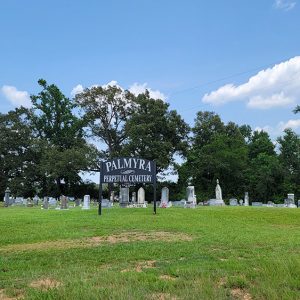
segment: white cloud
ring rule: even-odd
[[[21,91],[17,90],[17,88],[13,86],[4,85],[1,89],[2,92],[6,98],[8,100],[12,103],[11,104],[17,107],[22,106],[26,107],[30,107],[31,106],[31,102],[29,94],[27,91]]]
[[[228,84],[223,86],[216,90],[204,95],[202,99],[203,103],[209,103],[215,105],[223,104],[234,101],[245,101],[248,108],[267,109],[275,107],[281,107],[292,106],[300,96],[300,56],[297,56],[289,60],[276,65],[271,68],[266,69],[259,72],[253,76],[245,83],[240,85]]]
[[[164,94],[157,90],[154,90],[149,87],[147,83],[140,84],[136,83],[134,83],[134,84],[130,86],[128,90],[136,96],[146,91],[146,88],[149,92],[151,98],[158,99],[165,101],[167,98]],[[101,86],[106,89],[109,86],[115,86],[119,88],[123,91],[125,90],[124,88],[119,85],[117,81],[113,80]],[[84,90],[84,87],[80,84],[79,84],[73,88],[71,92],[71,94],[73,97]],[[94,84],[89,87],[90,88],[99,86],[98,84]]]
[[[84,89],[82,85],[80,84],[79,84],[73,88],[71,92],[72,97],[73,97],[77,96],[75,95],[80,93],[83,92]]]
[[[275,8],[280,9],[287,11],[288,11],[294,8],[296,4],[296,2],[295,1],[285,0],[275,0],[274,5]]]
[[[270,136],[275,138],[283,134],[283,131],[288,128],[292,129],[295,132],[299,134],[300,132],[300,119],[291,119],[285,122],[282,121],[277,124],[278,125],[272,126],[267,125],[262,127],[259,126],[254,129],[256,131],[262,131],[267,132]]]
[[[164,94],[157,90],[153,90],[150,88],[146,86],[149,84],[145,83],[141,84],[135,83],[134,84],[130,86],[129,91],[135,95],[137,96],[138,95],[145,92],[146,90],[146,88],[149,92],[151,98],[156,99],[160,99],[164,101],[168,98],[164,95]]]
[[[286,130],[284,129],[291,128],[293,130],[298,130],[296,129],[300,128],[300,119],[292,119],[285,122],[281,122],[278,124],[278,128],[282,130],[280,131]]]

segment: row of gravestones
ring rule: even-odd
[[[187,195],[186,200],[174,201],[169,201],[169,189],[166,187],[162,188],[161,195],[161,199],[158,205],[162,208],[167,208],[172,206],[190,208],[195,208],[197,204],[194,186],[188,186],[186,191]],[[137,197],[135,192],[132,193],[131,202],[130,200],[128,187],[121,187],[119,201],[120,207],[147,207],[147,203],[145,200],[145,191],[143,187],[139,188]],[[38,196],[36,196],[31,200],[30,198],[26,199],[22,197],[13,198],[9,196],[10,192],[8,188],[5,192],[4,202],[5,200],[5,206],[15,205],[38,206],[40,200]],[[44,197],[42,204],[42,209],[47,209],[50,207],[54,207],[57,209],[68,209],[68,202],[69,198],[61,195],[59,204],[55,198],[49,197]],[[275,204],[269,201],[266,205],[261,202],[252,202],[252,206],[281,207],[290,207],[292,208],[297,207],[295,204],[294,194],[288,194],[288,196],[285,200],[284,204]],[[216,193],[216,197],[207,201],[198,203],[198,205],[224,206],[225,204],[222,198],[222,190],[217,179]],[[229,204],[231,206],[249,206],[249,196],[247,192],[245,194],[244,200],[238,200],[234,198],[230,199]],[[75,199],[73,206],[80,206],[84,209],[89,209],[91,201],[89,195],[84,196],[83,207],[80,199]],[[109,208],[113,206],[114,198],[115,200],[114,192],[111,192],[110,200],[106,199],[102,199],[102,207],[106,207]],[[298,201],[298,206],[300,206],[300,201]],[[98,203],[94,201],[95,206]]]

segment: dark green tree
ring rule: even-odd
[[[38,182],[39,175],[37,171],[40,155],[40,151],[35,144],[32,129],[32,125],[29,118],[29,111],[24,108],[20,108],[5,114],[0,114],[0,165],[0,194],[3,195],[6,187],[9,186],[12,192],[16,196],[32,196],[39,189]]]
[[[120,155],[125,139],[127,138],[125,130],[125,124],[134,109],[134,95],[127,91],[122,90],[121,88],[115,85],[109,85],[104,87],[96,86],[90,88],[86,88],[83,92],[76,95],[76,103],[80,106],[84,113],[83,118],[85,121],[89,130],[89,136],[105,144],[107,148],[102,151],[102,157],[107,158],[112,158]]]
[[[43,90],[36,95],[32,95],[31,98],[33,105],[31,113],[31,119],[33,124],[38,145],[42,150],[41,161],[39,165],[39,171],[41,175],[41,180],[44,193],[53,194],[57,196],[62,193],[67,194],[73,185],[81,183],[81,179],[78,172],[83,169],[87,169],[95,162],[95,149],[85,141],[83,127],[85,122],[74,115],[75,103],[64,95],[55,84],[48,85],[45,80],[41,79],[38,82]]]
[[[284,181],[283,186],[284,194],[292,192],[297,193],[295,194],[300,195],[300,137],[294,132],[290,129],[286,129],[284,132],[284,136],[277,139],[279,146],[279,150],[280,152],[279,157],[284,175]]]
[[[166,169],[174,163],[174,154],[183,155],[187,152],[189,127],[177,113],[175,110],[169,110],[169,104],[161,100],[151,98],[149,93],[147,90],[146,92],[137,96],[135,100],[135,109],[129,117],[125,126],[126,141],[122,152],[124,155],[137,156],[156,161],[158,171],[162,171]]]
[[[216,183],[216,179],[220,179],[223,189],[224,198],[231,196],[237,196],[244,191],[245,177],[244,171],[247,165],[247,147],[244,138],[237,125],[231,122],[226,125],[222,122],[219,116],[214,113],[208,112],[199,112],[193,130],[194,135],[192,139],[192,146],[187,156],[187,160],[180,169],[179,175],[179,183],[185,186],[189,183],[195,185],[199,198],[206,199],[214,197],[214,191]]]
[[[261,131],[253,131],[248,147],[249,151],[249,164],[247,170],[247,181],[246,188],[249,193],[252,200],[261,201],[265,203],[268,201],[273,201],[279,198],[282,193],[282,184],[283,176],[278,157],[275,151],[275,147],[267,132]]]

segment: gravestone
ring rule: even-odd
[[[16,197],[15,201],[15,205],[23,205],[24,199],[23,197]]]
[[[34,205],[32,200],[29,196],[29,198],[27,198],[26,203],[27,203],[27,207],[33,207],[33,205]]]
[[[65,210],[68,209],[68,199],[67,197],[63,195],[63,196],[60,197],[60,208],[61,210]]]
[[[51,207],[56,207],[57,205],[57,200],[55,198],[51,197],[48,198],[47,196],[48,200],[48,205]]]
[[[140,189],[139,187],[138,194],[137,205],[135,206],[145,208],[147,207],[147,205],[145,201],[145,191],[143,187],[141,187]]]
[[[38,206],[39,200],[39,198],[36,194],[35,197],[33,199],[33,204],[36,206]]]
[[[132,203],[136,203],[136,192],[132,192],[132,196],[131,201]]]
[[[26,206],[27,206],[27,199],[25,198],[23,198],[23,205]]]
[[[195,208],[197,204],[195,192],[195,190],[194,186],[188,186],[186,190],[186,194],[187,200],[185,206],[185,208]]]
[[[108,199],[102,199],[101,206],[104,208],[109,208],[113,207],[113,203]]]
[[[249,196],[248,192],[245,192],[244,201],[244,206],[249,206]]]
[[[215,199],[210,199],[208,202],[210,206],[225,206],[225,204],[222,198],[222,192],[221,188],[219,184],[219,180],[217,178],[217,184],[215,190],[215,197],[216,195]]]
[[[263,203],[261,202],[252,202],[252,206],[258,207],[263,206]]]
[[[267,207],[275,207],[274,203],[272,201],[268,201],[267,203]]]
[[[8,207],[10,204],[10,194],[11,192],[9,188],[7,186],[7,189],[5,191],[4,201],[5,203],[5,207]]]
[[[298,209],[300,206],[300,200],[298,200]]]
[[[287,198],[285,202],[286,206],[290,208],[296,208],[297,206],[295,204],[295,199],[294,194],[290,194],[292,193],[288,194],[287,193]]]
[[[83,210],[87,210],[90,209],[90,195],[85,195],[84,198],[84,200],[82,208]]]
[[[115,192],[113,190],[110,195],[110,202],[113,203],[114,201],[115,196]]]
[[[183,209],[186,205],[186,200],[183,199],[179,201],[172,201],[172,206],[177,207],[183,207]]]
[[[166,208],[171,207],[172,203],[170,202],[169,201],[169,191],[168,187],[163,187],[161,191],[161,196],[160,207],[162,208]]]
[[[48,197],[44,197],[42,207],[42,209],[48,209],[49,206]]]
[[[127,187],[120,187],[120,193],[119,206],[123,208],[125,208],[129,206],[129,188]]]
[[[234,198],[231,198],[229,201],[229,205],[232,206],[238,206],[238,200]]]
[[[243,200],[241,198],[239,201],[240,206],[243,206]]]
[[[75,200],[75,206],[77,207],[81,205],[81,199],[77,198]]]

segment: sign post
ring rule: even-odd
[[[148,183],[153,184],[154,190],[154,194],[153,198],[154,204],[154,214],[156,214],[156,162],[140,158],[130,157],[122,157],[104,161],[106,162],[101,162],[100,178],[99,185],[99,205],[98,214],[101,215],[102,195],[102,183],[112,184],[117,183],[130,186],[140,183]]]

